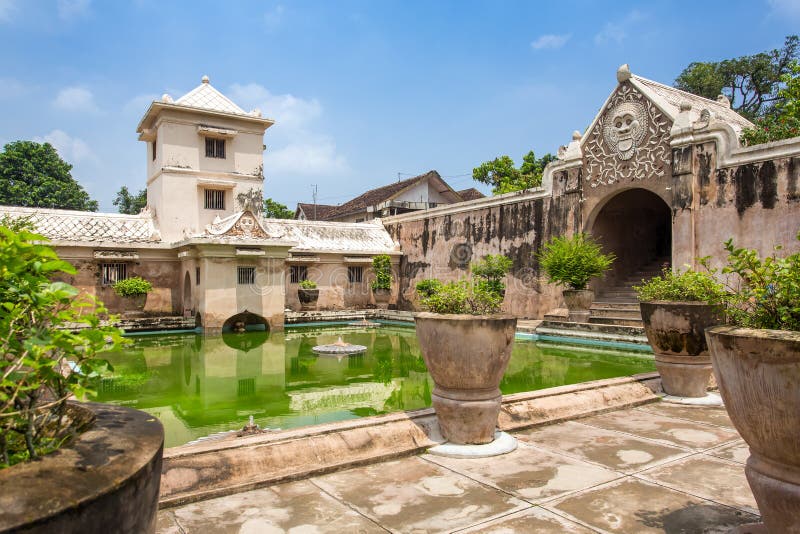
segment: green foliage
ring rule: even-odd
[[[132,277],[114,282],[113,289],[116,294],[122,297],[135,297],[149,293],[152,289],[152,284],[148,281],[140,277]]]
[[[725,242],[725,248],[728,253],[727,264],[721,272],[736,275],[727,282],[731,295],[726,313],[730,322],[740,326],[752,328],[800,331],[800,252],[779,258],[780,247],[776,247],[772,255],[763,258],[754,250],[734,247],[732,239]],[[800,241],[800,232],[797,237]]]
[[[715,270],[698,271],[688,268],[684,272],[674,273],[670,268],[664,268],[662,274],[645,281],[639,286],[634,286],[640,301],[705,302],[712,304],[719,305],[726,299],[727,293],[724,286],[713,277]],[[702,264],[707,265],[707,258],[703,258]]]
[[[543,170],[547,164],[557,158],[551,154],[546,154],[538,160],[532,150],[523,157],[523,162],[519,169],[516,168],[514,162],[509,156],[505,155],[483,163],[479,167],[473,168],[473,180],[493,186],[493,194],[500,194],[532,188],[541,186]]]
[[[473,275],[479,279],[480,283],[484,284],[486,289],[494,292],[502,298],[505,293],[505,285],[502,280],[507,274],[511,268],[513,263],[511,259],[503,255],[487,255],[480,260],[472,264],[470,268]]]
[[[556,237],[541,247],[537,254],[541,266],[551,282],[574,289],[585,289],[588,283],[592,278],[600,276],[608,270],[616,258],[613,253],[603,254],[601,246],[585,233],[578,233],[571,237]]]
[[[282,219],[294,219],[294,212],[290,210],[287,206],[277,202],[270,198],[266,198],[263,202],[263,215],[265,218]]]
[[[796,61],[790,65],[790,72],[783,76],[782,80],[786,85],[778,93],[781,100],[774,105],[774,113],[755,119],[755,127],[745,129],[741,132],[740,139],[744,145],[748,146],[800,136],[800,64]]]
[[[449,314],[460,314],[483,315],[495,314],[499,312],[503,301],[503,297],[490,289],[483,281],[461,280],[442,283],[427,296],[421,295],[420,301],[424,308],[434,313]]]
[[[792,62],[797,59],[800,48],[800,41],[796,35],[786,36],[783,48],[716,62],[693,62],[675,79],[675,87],[713,100],[720,94],[724,94],[730,101],[734,110],[751,119],[763,116],[772,112],[775,105],[782,101],[784,97],[779,94],[782,83],[782,77],[789,73]]]
[[[121,329],[101,325],[99,314],[107,312],[101,303],[89,296],[80,294],[76,288],[61,282],[51,282],[50,277],[59,273],[74,274],[76,270],[68,263],[60,260],[51,248],[40,243],[47,239],[26,230],[19,232],[0,226],[0,355],[0,468],[37,457],[56,448],[70,437],[65,403],[70,394],[82,398],[94,395],[91,386],[94,380],[109,367],[106,361],[96,357],[99,351],[111,349],[124,342]],[[75,325],[87,328],[74,331]]]
[[[373,257],[372,262],[373,271],[376,277],[371,286],[373,290],[380,289],[390,289],[392,281],[391,266],[391,259],[389,255],[381,254]]]
[[[33,207],[54,208],[90,211],[97,211],[98,205],[73,178],[70,173],[72,166],[61,159],[53,146],[48,143],[41,144],[33,141],[17,141],[6,144],[0,156],[0,204]]]
[[[147,205],[147,190],[145,189],[140,190],[136,195],[132,195],[126,186],[122,186],[120,190],[117,193],[113,205],[118,206],[118,213],[135,215],[139,214]]]
[[[417,283],[415,287],[417,293],[422,297],[430,297],[440,289],[443,285],[441,281],[437,279],[424,279]]]
[[[317,285],[315,281],[306,279],[308,280],[303,280],[299,282],[298,286],[303,289],[316,289]]]

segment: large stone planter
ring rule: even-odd
[[[787,534],[800,533],[800,333],[774,330],[757,330],[718,325],[706,331],[715,377],[727,410],[734,425],[749,446],[751,454],[747,461],[745,472],[768,532]]]
[[[423,357],[435,385],[432,395],[432,401],[442,434],[449,442],[457,444],[483,444],[493,441],[500,407],[501,397],[499,385],[509,361],[514,341],[517,318],[504,315],[482,316],[421,313],[416,316],[416,331]]]
[[[319,289],[310,289],[298,288],[298,298],[300,302],[302,311],[306,311],[315,310],[319,295]]]
[[[147,294],[142,294],[126,297],[122,297],[121,299],[123,303],[123,316],[133,318],[144,316],[144,310],[147,299]]]
[[[699,302],[652,301],[639,303],[646,335],[654,351],[656,368],[661,376],[663,389],[667,394],[680,397],[703,397],[707,395],[707,389],[712,370],[710,358],[704,332],[706,328],[722,324],[724,321],[718,307]]]
[[[0,532],[107,534],[111,532],[136,534],[155,532],[164,437],[162,424],[155,418],[144,412],[124,407],[92,403],[74,403],[71,408],[84,412],[83,417],[94,418],[94,423],[68,445],[35,461],[0,470]]]
[[[590,308],[594,300],[594,292],[586,289],[579,290],[575,289],[568,289],[562,291],[566,307],[569,312],[568,320],[572,322],[587,323],[590,315]]]
[[[379,309],[388,309],[388,305],[390,300],[391,294],[391,289],[373,289],[373,294],[376,305]]]

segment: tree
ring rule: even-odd
[[[15,141],[5,145],[4,149],[0,156],[0,204],[7,205],[68,209],[87,211],[97,211],[98,203],[90,198],[88,194],[78,182],[74,180],[70,173],[72,166],[61,159],[53,146],[48,143],[41,144],[33,141]]]
[[[117,193],[113,205],[118,206],[118,213],[135,215],[140,213],[147,205],[147,189],[140,190],[138,194],[132,196],[126,186],[122,186],[120,190]]]
[[[527,189],[540,186],[542,182],[542,177],[545,166],[557,158],[551,154],[546,154],[538,160],[533,151],[529,151],[523,158],[523,162],[519,169],[516,168],[514,162],[509,156],[505,155],[483,163],[479,167],[473,168],[473,180],[493,186],[493,194],[500,194]]]
[[[800,136],[800,64],[796,60],[790,67],[790,73],[782,76],[782,82],[786,85],[778,91],[780,99],[775,105],[774,112],[756,119],[753,128],[748,128],[742,131],[740,138],[743,144],[747,146]]]
[[[782,77],[790,73],[792,62],[800,56],[800,39],[795,35],[786,36],[783,48],[716,62],[694,62],[684,69],[675,81],[675,87],[710,99],[716,99],[717,95],[723,94],[730,100],[732,108],[739,113],[751,119],[770,114],[782,99],[779,92],[783,84]]]
[[[287,206],[279,203],[270,198],[266,198],[264,201],[264,218],[285,219],[294,219],[294,211],[289,210]]]

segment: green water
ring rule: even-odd
[[[176,446],[213,433],[242,428],[251,414],[261,427],[284,429],[429,406],[433,385],[422,360],[413,327],[383,326],[376,329],[356,329],[344,327],[296,328],[279,333],[252,332],[209,337],[197,334],[170,334],[133,337],[134,342],[124,350],[104,355],[114,367],[114,373],[98,384],[99,402],[111,402],[136,407],[157,416],[164,423],[167,447]],[[605,378],[624,376],[655,370],[652,355],[580,348],[518,340],[500,390],[507,394]],[[365,354],[347,357],[317,356],[311,350],[313,346],[335,342],[340,334],[347,342],[368,346]]]

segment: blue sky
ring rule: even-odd
[[[584,130],[615,85],[615,68],[628,62],[633,73],[669,84],[690,61],[723,59],[780,47],[786,35],[800,32],[800,0],[758,0],[715,2],[666,2],[400,1],[324,1],[314,2],[113,0],[0,0],[0,144],[19,139],[49,140],[74,167],[73,174],[106,211],[114,211],[111,201],[122,184],[136,190],[145,187],[145,145],[136,139],[135,128],[151,100],[166,92],[176,98],[198,85],[202,75],[246,110],[257,107],[278,122],[265,135],[265,195],[291,206],[311,200],[311,184],[318,184],[320,203],[338,204],[368,189],[435,168],[457,189],[473,186],[471,169],[484,161],[506,153],[517,161],[530,149],[541,155],[567,143],[573,130]]]

